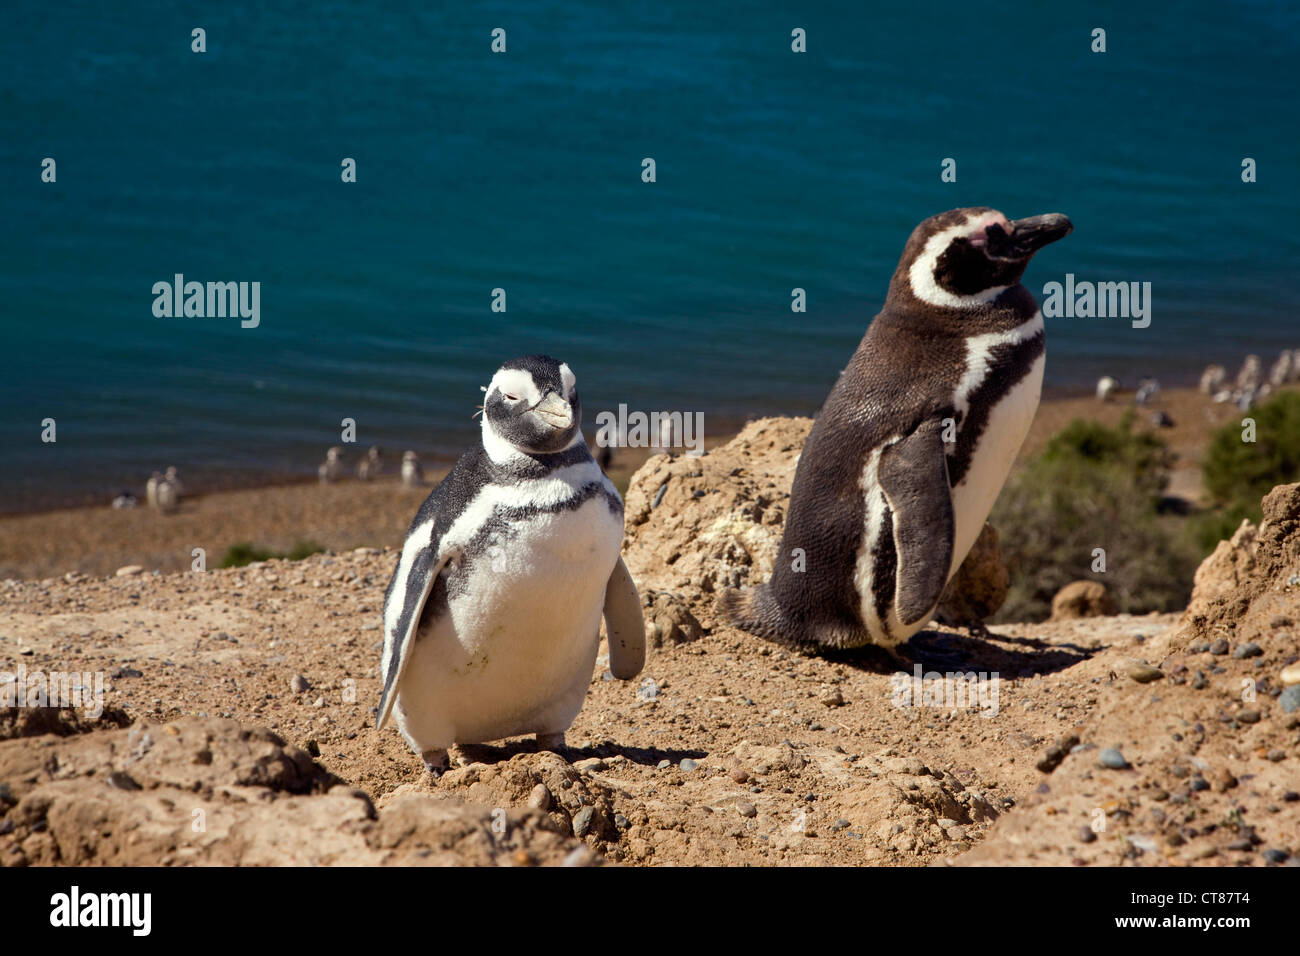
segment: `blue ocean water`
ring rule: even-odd
[[[920,218],[958,205],[991,204],[1014,218],[1054,210],[1072,216],[1075,233],[1037,256],[1026,278],[1031,288],[1065,277],[1152,282],[1152,325],[1138,330],[1122,319],[1049,319],[1048,387],[1080,386],[1103,373],[1191,381],[1205,363],[1300,346],[1294,290],[1300,249],[1300,139],[1295,118],[1300,8],[1284,3],[1090,4],[709,4],[615,0],[386,5],[360,3],[40,4],[19,0],[0,13],[0,328],[0,510],[111,493],[170,463],[210,481],[238,473],[309,473],[350,416],[360,443],[452,456],[475,439],[478,388],[506,356],[546,350],[577,370],[590,430],[601,408],[704,410],[707,422],[815,411],[880,305],[904,239]],[[178,273],[190,280],[261,282],[260,326],[241,330],[238,319],[154,317],[152,286]],[[807,290],[808,313],[791,314],[792,288]],[[44,418],[57,420],[57,444],[39,441]],[[1242,158],[1257,160],[1258,182],[1242,183]],[[57,182],[41,182],[42,158],[57,160]],[[357,182],[340,181],[343,158],[357,160]],[[957,182],[941,182],[941,160],[956,159]],[[1091,53],[1093,28],[1106,29],[1107,52]],[[793,28],[806,30],[807,53],[791,52]],[[507,312],[491,311],[492,289],[506,289]],[[206,53],[191,52],[193,28],[206,30]],[[642,182],[642,158],[655,159],[657,182]],[[495,27],[506,30],[506,53],[489,49]]]

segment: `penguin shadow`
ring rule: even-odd
[[[1025,678],[1062,671],[1091,658],[1099,650],[1071,643],[1054,643],[1035,638],[1014,637],[985,630],[970,632],[942,629],[920,631],[892,653],[883,648],[871,647],[826,653],[825,658],[861,670],[877,673],[897,673],[901,668],[910,671],[918,664],[927,672],[938,670],[994,672],[1005,678]]]
[[[708,755],[707,751],[695,748],[645,748],[626,746],[607,740],[593,746],[577,748],[567,746],[551,751],[540,749],[535,740],[525,738],[500,744],[471,744],[457,745],[456,749],[461,757],[470,763],[492,764],[507,761],[519,754],[552,752],[570,764],[579,760],[620,756],[630,762],[653,767],[665,759],[675,764],[686,758],[699,759]]]

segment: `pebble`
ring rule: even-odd
[[[1129,677],[1136,682],[1146,684],[1161,679],[1165,676],[1162,671],[1147,664],[1139,663],[1133,666],[1129,672]]]
[[[303,693],[311,687],[310,683],[303,675],[295,675],[290,682],[291,691],[295,694]]]
[[[1267,863],[1276,864],[1281,864],[1286,862],[1290,855],[1286,850],[1274,849],[1265,850],[1262,855]]]
[[[691,772],[697,769],[698,763],[694,760],[689,758],[685,758],[679,763],[680,769],[684,772]]]
[[[657,769],[666,769],[671,766],[671,762],[666,759],[660,761],[657,765]]]
[[[1226,639],[1216,639],[1209,647],[1209,653],[1217,656],[1221,656],[1227,654],[1229,650],[1229,645]]]
[[[640,699],[648,701],[657,699],[659,691],[659,685],[651,678],[648,677],[643,679],[637,690],[637,695]]]
[[[1250,724],[1258,723],[1261,718],[1261,714],[1259,710],[1253,709],[1248,709],[1241,712],[1236,716],[1240,722]]]
[[[142,677],[143,673],[138,669],[127,667],[121,667],[114,671],[111,676],[114,678],[135,678]]]
[[[1279,678],[1284,686],[1300,685],[1300,662],[1296,662],[1289,665],[1282,670]]]
[[[139,565],[128,565],[118,568],[115,574],[120,577],[138,575],[142,573],[144,569]]]
[[[1096,842],[1097,836],[1090,826],[1080,826],[1078,833],[1078,837],[1080,841],[1086,844]]]
[[[598,757],[594,757],[578,761],[573,764],[574,769],[579,772],[592,773],[605,771],[608,765],[604,760]]]
[[[1203,672],[1199,670],[1195,672],[1195,676],[1191,685],[1193,689],[1199,690],[1209,686],[1208,682]]]
[[[1099,755],[1099,763],[1102,767],[1112,769],[1127,769],[1130,765],[1119,749],[1115,748],[1106,748],[1101,751]]]
[[[1238,646],[1233,653],[1234,659],[1246,659],[1261,656],[1264,652],[1257,644],[1248,642]]]
[[[841,692],[838,688],[832,688],[823,694],[820,699],[822,704],[828,707],[839,707],[845,705],[845,700]]]
[[[851,826],[851,822],[844,818],[839,818],[829,827],[833,831],[838,831],[846,829]]]
[[[107,780],[108,784],[115,789],[131,791],[138,791],[142,789],[141,785],[128,774],[121,771],[114,771],[109,774]]]
[[[737,783],[746,783],[749,779],[749,773],[742,768],[733,768],[729,775],[731,779]]]
[[[735,808],[738,814],[744,818],[754,818],[757,814],[757,808],[750,802],[741,800],[735,803]]]
[[[1197,792],[1205,791],[1210,789],[1210,783],[1200,776],[1192,778],[1189,783],[1190,791]]]
[[[622,813],[616,813],[614,819],[615,827],[620,830],[628,830],[631,826],[631,821]]]
[[[575,814],[572,819],[572,823],[573,835],[580,838],[584,836],[590,831],[594,816],[594,809],[590,807],[584,807]]]
[[[552,803],[552,796],[548,788],[543,783],[538,783],[531,791],[528,798],[528,806],[544,813],[550,810]]]
[[[1279,697],[1278,701],[1284,712],[1291,713],[1300,708],[1300,683],[1286,688]]]

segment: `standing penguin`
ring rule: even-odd
[[[591,457],[580,430],[581,411],[574,375],[567,365],[547,356],[529,356],[504,363],[485,391],[481,445],[466,453],[423,503],[409,530],[384,603],[383,687],[377,724],[382,729],[392,713],[404,738],[435,776],[447,767],[447,747],[533,733],[542,749],[559,749],[583,702],[595,663],[602,612],[609,638],[610,670],[620,680],[637,676],[644,661],[644,626],[637,590],[620,556],[624,525],[622,499]]]
[[[422,466],[418,456],[413,450],[406,450],[403,455],[400,474],[402,484],[411,487],[422,485],[424,478]]]
[[[1018,282],[1034,252],[1073,229],[1065,215],[1049,214],[1012,221],[993,209],[981,207],[954,210],[926,219],[912,232],[893,276],[886,301],[824,404],[799,458],[781,548],[771,580],[748,591],[724,591],[718,601],[721,616],[738,627],[767,638],[810,647],[896,646],[929,621],[944,589],[977,538],[1029,428],[1039,401],[1045,354],[1044,324],[1034,295]]]

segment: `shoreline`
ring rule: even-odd
[[[438,469],[428,468],[424,486],[404,488],[392,472],[367,483],[349,477],[327,486],[310,477],[285,475],[273,482],[186,496],[177,512],[166,516],[144,506],[117,511],[104,504],[0,515],[0,578],[39,579],[75,573],[102,576],[134,564],[147,571],[177,571],[192,568],[195,548],[202,548],[207,569],[215,569],[228,549],[241,543],[283,554],[305,544],[340,553],[360,547],[398,547],[419,505],[450,466],[450,461]],[[1135,428],[1158,432],[1178,457],[1168,495],[1201,504],[1200,461],[1211,432],[1242,414],[1229,404],[1217,405],[1192,388],[1165,388],[1148,407],[1136,409]],[[1021,462],[1040,450],[1050,437],[1077,417],[1114,425],[1133,404],[1133,391],[1123,391],[1106,404],[1089,395],[1044,397],[1019,457]],[[622,492],[631,476],[657,449],[618,449],[609,475]],[[705,450],[727,443],[740,429],[706,433]],[[1155,429],[1149,418],[1162,411],[1174,421],[1174,427]]]

